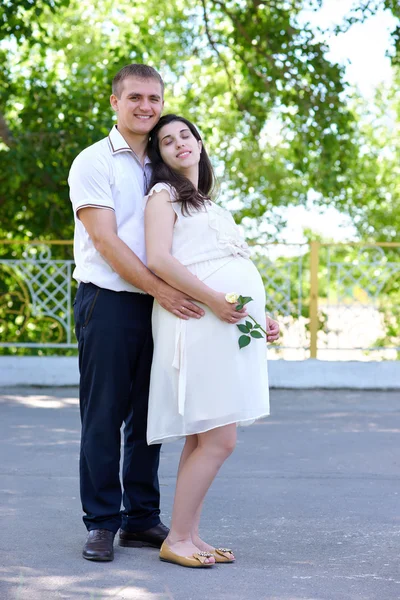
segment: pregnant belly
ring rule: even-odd
[[[251,314],[255,309],[263,314],[265,307],[265,293],[263,281],[257,269],[251,260],[240,257],[234,257],[228,262],[222,259],[218,259],[214,261],[207,261],[203,263],[198,263],[189,267],[192,272],[207,285],[213,289],[223,293],[234,292],[244,296],[250,296],[254,299],[247,307]],[[215,267],[213,271],[211,267]]]

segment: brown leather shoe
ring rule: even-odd
[[[115,535],[115,533],[111,531],[103,529],[96,529],[89,531],[87,539],[83,549],[82,555],[85,559],[95,561],[111,561],[114,559],[113,542]]]
[[[119,545],[125,547],[151,547],[160,548],[169,533],[169,529],[164,524],[160,522],[157,526],[142,532],[131,533],[120,529],[119,536]]]

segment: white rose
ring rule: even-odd
[[[233,293],[227,293],[225,296],[225,300],[229,303],[233,304],[237,303],[239,298],[239,294],[235,293],[231,292]]]

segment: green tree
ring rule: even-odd
[[[373,105],[369,106],[359,99],[354,111],[358,118],[357,137],[357,144],[360,149],[358,160],[353,164],[352,173],[353,184],[346,194],[347,205],[346,209],[359,233],[361,239],[382,242],[398,241],[398,234],[400,227],[400,68],[395,73],[393,85],[388,88],[379,88]]]
[[[71,238],[72,222],[66,178],[72,160],[81,149],[106,135],[110,127],[112,113],[109,107],[110,82],[114,73],[125,64],[136,61],[154,65],[162,72],[167,84],[167,109],[183,113],[198,124],[214,157],[222,183],[223,198],[241,200],[238,221],[245,216],[258,217],[275,206],[304,202],[311,187],[320,193],[322,200],[341,205],[343,192],[348,189],[357,149],[354,142],[356,123],[348,106],[342,69],[325,58],[326,46],[316,42],[311,27],[298,25],[298,15],[308,2],[299,0],[262,2],[253,0],[221,2],[217,0],[139,0],[135,2],[102,0],[94,4],[88,0],[7,1],[1,6],[0,21],[3,40],[0,46],[0,162],[0,186],[1,234],[14,237]]]
[[[378,90],[374,105],[370,107],[365,106],[361,101],[355,110],[359,121],[357,143],[360,149],[359,159],[353,166],[353,184],[347,195],[347,209],[362,240],[374,242],[399,242],[400,218],[400,68],[396,70],[392,87]],[[383,318],[384,328],[376,343],[377,346],[395,347],[400,345],[400,248],[387,247],[379,259],[375,272],[371,271],[371,280],[378,280],[385,275],[389,275],[381,290],[379,308]]]

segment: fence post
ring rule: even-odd
[[[317,346],[318,324],[318,280],[319,258],[319,254],[320,242],[316,241],[310,241],[310,293],[309,304],[310,326],[310,358],[317,358]]]

